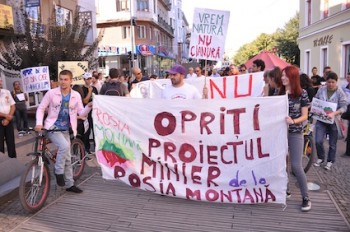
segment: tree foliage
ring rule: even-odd
[[[276,39],[278,51],[278,54],[286,59],[287,62],[293,64],[300,64],[300,50],[297,43],[297,40],[299,36],[299,14],[296,14],[296,16],[292,18],[289,22],[287,22],[284,28],[285,29],[279,30],[276,32]]]
[[[244,45],[238,50],[237,54],[234,58],[234,62],[232,62],[236,64],[240,64],[244,63],[251,58],[258,54],[260,51],[265,50],[272,50],[276,43],[275,43],[273,35],[262,33],[255,40],[250,43]]]
[[[299,33],[298,31],[299,27],[299,15],[297,14],[287,22],[283,29],[278,29],[272,34],[267,34],[263,33],[258,36],[255,40],[240,47],[236,54],[233,58],[233,63],[238,65],[245,63],[245,62],[261,52],[261,51],[266,50],[271,52],[276,51],[278,56],[282,57],[288,62],[294,64],[299,64],[300,60],[300,51],[298,47],[297,40]]]
[[[85,41],[91,26],[89,19],[81,17],[79,13],[79,7],[77,7],[74,13],[72,22],[66,21],[64,26],[58,26],[55,18],[50,19],[44,30],[41,24],[33,24],[24,9],[17,12],[18,20],[16,29],[21,33],[4,41],[3,45],[0,49],[1,54],[0,59],[0,65],[7,71],[15,72],[28,67],[45,66],[49,66],[50,74],[50,79],[57,80],[57,69],[58,61],[89,61],[89,68],[96,66],[98,60],[95,53],[100,39],[100,35],[91,45],[86,46]],[[55,9],[52,15],[56,15]]]

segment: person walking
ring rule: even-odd
[[[15,112],[15,102],[11,95],[10,91],[5,89],[3,89],[3,83],[1,77],[0,79],[0,152],[5,153],[5,148],[4,144],[6,139],[6,144],[8,155],[11,158],[15,158],[17,157],[16,153],[15,144],[14,132],[13,121],[13,116]]]
[[[329,171],[335,161],[337,141],[338,141],[338,132],[336,122],[331,124],[323,122],[318,120],[315,127],[316,129],[316,136],[315,138],[317,155],[318,159],[314,164],[314,166],[319,167],[324,164],[325,160],[324,138],[327,133],[329,136],[329,148],[327,158],[327,162],[324,168]],[[335,72],[330,72],[327,76],[326,82],[326,86],[321,86],[314,97],[320,100],[330,102],[338,104],[337,105],[336,111],[330,113],[326,116],[334,120],[336,116],[340,115],[345,112],[348,104],[346,95],[342,89],[337,87],[338,76]]]
[[[14,83],[13,81],[13,90],[11,93],[13,98],[16,103],[16,108],[15,113],[17,132],[18,130],[18,136],[21,137],[27,133],[28,131],[28,114],[27,110],[26,101],[28,101],[28,97],[26,93],[25,93],[21,90],[20,83],[19,81],[15,81]]]
[[[72,165],[71,162],[71,151],[69,130],[70,126],[75,137],[77,134],[77,116],[87,116],[91,109],[92,103],[87,104],[84,109],[80,94],[72,89],[71,86],[73,79],[73,75],[71,71],[67,70],[64,70],[59,73],[59,87],[49,90],[44,96],[37,109],[36,116],[36,122],[35,131],[40,132],[43,128],[52,130],[57,129],[66,131],[59,131],[48,134],[48,138],[58,147],[54,172],[56,177],[57,184],[60,186],[66,186],[66,191],[77,193],[81,193],[83,191],[74,185]],[[44,115],[46,109],[48,109],[45,121],[43,123]]]
[[[282,70],[282,86],[280,91],[280,95],[287,94],[288,96],[289,108],[289,112],[286,118],[286,122],[288,125],[288,139],[289,157],[291,164],[291,168],[297,179],[302,197],[302,201],[301,210],[304,212],[311,210],[311,202],[309,198],[307,185],[307,181],[305,173],[302,167],[302,159],[304,142],[303,133],[303,127],[302,123],[307,120],[308,116],[308,111],[309,101],[308,96],[306,91],[301,88],[300,83],[299,71],[297,67],[293,66],[288,66]],[[289,194],[290,195],[287,189],[287,198]],[[289,190],[289,182],[288,184],[288,188]]]
[[[92,81],[93,77],[91,73],[87,72],[83,75],[85,84],[86,85],[82,86],[83,94],[82,99],[84,107],[85,106],[90,102],[92,102],[93,98],[94,95],[98,95],[98,90],[92,85]],[[88,123],[89,125],[87,130],[83,135],[83,140],[85,148],[86,153],[91,156],[92,152],[90,149],[90,135],[92,132],[92,137],[94,141],[93,126],[92,112],[90,112],[87,117]]]

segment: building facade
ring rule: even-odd
[[[95,3],[88,0],[11,0],[0,0],[0,6],[7,11],[7,9],[11,9],[11,14],[6,13],[6,16],[0,14],[0,46],[4,37],[19,36],[24,33],[23,28],[18,27],[21,23],[22,17],[18,17],[22,13],[20,8],[24,8],[29,17],[31,29],[35,31],[39,30],[39,33],[45,34],[46,26],[49,22],[50,18],[56,19],[56,24],[59,26],[64,26],[67,19],[72,22],[73,18],[73,13],[78,5],[80,6],[79,15],[80,17],[89,18],[91,22],[92,27],[85,41],[85,45],[91,45],[96,38],[97,29],[96,28],[96,17]],[[4,70],[4,68],[0,66],[0,77],[3,79],[4,87],[12,91],[14,81],[20,80],[19,72]],[[29,106],[35,106],[40,102],[42,95],[41,93],[29,93]],[[8,24],[12,24],[10,29],[4,24]],[[6,20],[2,19],[4,16]],[[8,23],[1,23],[6,21]],[[6,26],[1,26],[3,24]]]
[[[298,41],[301,55],[300,66],[301,70],[311,76],[311,71],[313,67],[317,67],[321,76],[324,66],[330,66],[335,73],[336,71],[342,82],[345,79],[343,79],[350,70],[350,0],[300,0],[299,27],[299,36]]]
[[[179,56],[179,37],[183,36],[183,31],[187,29],[183,27],[183,16],[181,0],[96,0],[97,18],[97,29],[104,34],[99,46],[99,65],[102,72],[107,76],[109,68],[118,68],[122,70],[125,75],[130,73],[130,67],[135,66],[140,67],[145,75],[155,74],[162,77],[165,70],[169,68],[173,63],[182,60]],[[132,62],[132,56],[135,58]]]

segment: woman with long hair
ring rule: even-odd
[[[305,173],[302,167],[302,159],[304,142],[303,133],[303,127],[302,123],[307,120],[308,116],[308,111],[309,101],[307,92],[301,88],[300,84],[299,69],[294,66],[286,66],[282,71],[282,85],[278,95],[288,94],[289,109],[289,113],[286,118],[286,122],[288,125],[288,137],[289,157],[291,164],[291,168],[297,179],[300,189],[302,197],[302,203],[301,210],[304,212],[311,210],[311,202],[308,195],[307,181]],[[291,194],[289,192],[287,189],[287,196]]]

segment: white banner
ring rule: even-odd
[[[224,55],[225,49],[225,41],[228,31],[227,31],[229,20],[230,15],[230,11],[223,11],[208,9],[195,8],[194,12],[189,53],[189,57],[198,59],[213,60],[222,60]]]
[[[42,66],[38,67],[33,67],[22,69],[21,69],[20,73],[22,82],[23,90],[23,91],[28,93],[42,91],[50,90],[50,86],[49,67],[47,66]]]
[[[263,88],[265,84],[263,80],[263,72],[259,72],[257,73],[251,73],[240,75],[224,77],[211,77],[201,78],[185,79],[185,83],[186,82],[196,87],[201,94],[203,92],[203,88],[205,85],[208,89],[208,99],[229,99],[245,97],[253,97],[262,96]],[[167,85],[171,85],[170,79],[158,79],[156,80],[146,81],[140,82],[133,86],[131,93],[130,92],[131,97],[138,98],[161,98],[161,92]]]
[[[285,203],[286,199],[287,176],[286,169],[287,139],[287,127],[285,119],[288,113],[287,100],[286,96],[256,98],[199,100],[186,100],[138,99],[96,95],[93,101],[93,117],[97,159],[102,168],[103,178],[110,179],[118,179],[133,187],[160,194],[194,200],[217,202],[254,204],[259,203]]]

